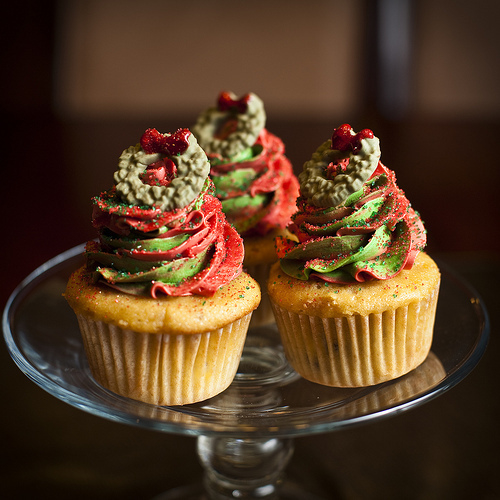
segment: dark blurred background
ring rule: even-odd
[[[370,127],[381,140],[382,161],[397,174],[398,182],[427,224],[429,253],[443,259],[480,292],[492,316],[492,336],[487,353],[472,374],[457,387],[436,400],[400,416],[351,430],[296,439],[296,450],[288,470],[311,490],[333,499],[500,499],[497,416],[499,412],[497,319],[499,267],[498,205],[500,124],[500,3],[495,0],[311,0],[307,1],[256,0],[252,2],[141,0],[29,0],[2,7],[0,96],[4,179],[0,184],[3,225],[1,255],[4,268],[1,292],[2,307],[15,286],[30,272],[56,254],[95,236],[90,223],[90,197],[110,186],[120,151],[137,142],[145,128],[154,127],[165,132],[192,125],[201,110],[213,104],[220,90],[231,90],[240,95],[253,90],[265,101],[269,130],[282,138],[296,172],[338,124],[349,122],[356,130]],[[201,473],[192,438],[155,433],[102,420],[63,404],[34,385],[14,366],[2,342],[0,368],[2,387],[1,441],[6,462],[0,469],[2,498],[146,499],[164,490],[197,480]]]

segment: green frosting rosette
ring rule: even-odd
[[[379,141],[368,128],[356,134],[349,125],[345,124],[335,130],[331,139],[322,144],[305,165],[299,177],[301,195],[297,201],[297,209],[288,228],[297,237],[297,242],[280,236],[275,241],[282,271],[300,280],[317,279],[335,283],[349,283],[362,282],[374,279],[389,279],[404,269],[411,268],[418,253],[425,247],[426,233],[419,215],[414,210],[402,190],[397,186],[395,174],[380,162]]]
[[[125,150],[120,157],[117,171],[114,175],[115,186],[93,199],[93,224],[99,232],[98,240],[87,243],[86,253],[88,265],[94,272],[97,280],[126,293],[137,294],[182,296],[191,294],[210,295],[239,275],[242,269],[243,247],[241,238],[224,216],[220,202],[214,195],[214,187],[209,177],[210,162],[193,134],[187,129],[180,129],[173,134],[161,134],[155,129],[147,129],[138,144]]]
[[[216,189],[216,196],[221,200],[224,213],[240,234],[245,236],[256,235],[263,235],[276,228],[285,228],[295,207],[295,202],[298,195],[298,181],[294,175],[291,164],[285,155],[283,142],[265,129],[266,116],[263,103],[257,95],[249,93],[238,99],[233,93],[223,92],[219,95],[217,106],[209,108],[200,114],[196,123],[192,129],[200,144],[206,152],[211,164],[210,174]]]

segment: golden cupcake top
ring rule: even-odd
[[[271,269],[268,284],[268,291],[272,300],[282,307],[295,313],[326,318],[350,316],[365,316],[375,313],[380,313],[423,300],[439,288],[440,274],[436,263],[426,254],[421,252],[417,258],[411,270],[404,270],[396,276],[389,280],[373,280],[362,283],[339,284],[322,280],[312,280],[306,281],[293,278],[284,272],[277,262]]]
[[[83,267],[75,271],[68,283],[64,296],[76,314],[82,314],[95,320],[113,324],[121,328],[151,334],[197,334],[215,330],[241,318],[257,308],[261,297],[260,287],[248,274],[243,273],[210,296],[195,295],[187,296],[173,296],[160,295],[154,298],[143,295],[137,296],[126,293],[121,293],[107,286],[97,286],[93,283],[88,270]]]

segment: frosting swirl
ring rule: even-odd
[[[340,144],[339,135],[347,126],[335,130],[331,140],[319,147],[321,153],[313,155],[313,159],[305,164],[304,169],[310,169],[315,157],[322,166],[317,168],[322,181],[313,190],[306,188],[307,196],[303,192],[303,187],[311,178],[310,174],[298,176],[301,182],[301,196],[297,202],[297,211],[292,217],[292,222],[287,228],[297,237],[298,242],[282,237],[276,239],[277,250],[282,270],[289,275],[302,280],[314,278],[337,283],[361,282],[373,279],[389,279],[404,269],[411,268],[417,255],[425,246],[426,234],[421,219],[411,206],[403,191],[397,186],[395,174],[379,161],[366,181],[357,190],[354,186],[359,184],[359,169],[365,169],[355,157],[355,167],[349,166],[354,156],[363,156],[364,139],[355,138],[355,134],[350,134],[351,140]],[[325,200],[334,198],[322,195],[321,188],[331,179],[335,195],[340,192],[336,186],[345,184],[348,195],[341,202],[327,206]],[[328,157],[333,160],[325,166],[324,152],[327,148],[333,151],[332,146],[350,150],[348,155],[342,154],[342,149]]]
[[[295,202],[298,195],[298,179],[294,176],[292,165],[285,155],[285,149],[282,141],[265,129],[265,115],[262,102],[255,94],[247,94],[237,100],[233,93],[222,92],[218,98],[218,108],[210,108],[201,114],[192,132],[198,135],[199,143],[207,152],[211,165],[210,174],[216,189],[216,196],[221,200],[224,213],[240,234],[245,236],[256,235],[263,235],[277,228],[285,228],[295,207]],[[237,125],[240,121],[246,123],[244,116],[254,116],[256,113],[252,106],[261,108],[262,120],[254,120],[253,132],[243,141]],[[230,147],[214,147],[214,144],[234,145]]]
[[[210,295],[241,273],[244,252],[241,238],[225,218],[220,201],[214,195],[214,186],[206,173],[199,191],[196,184],[202,175],[200,169],[194,174],[195,182],[182,166],[192,157],[194,148],[198,164],[208,165],[208,160],[190,132],[184,129],[176,146],[165,147],[164,139],[172,140],[172,134],[161,134],[150,128],[142,137],[141,144],[133,147],[133,156],[137,161],[127,161],[128,169],[123,166],[123,154],[118,169],[126,172],[117,179],[128,179],[128,173],[133,172],[135,190],[125,192],[120,187],[121,180],[111,189],[94,198],[92,221],[99,234],[98,240],[87,243],[86,253],[88,265],[95,271],[96,278],[121,291],[132,294],[148,294],[154,297],[161,293],[174,296],[194,295]],[[177,155],[178,161],[170,163],[172,155]],[[144,200],[150,193],[154,200]],[[199,155],[198,147],[204,155]],[[187,153],[187,159],[182,157]]]

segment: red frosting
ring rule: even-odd
[[[93,226],[97,228],[106,227],[117,234],[125,236],[129,234],[131,228],[147,233],[158,229],[166,225],[173,224],[175,220],[185,217],[188,212],[192,209],[194,202],[184,208],[171,211],[165,212],[157,208],[145,208],[116,202],[115,187],[104,193],[99,197],[94,198],[94,204],[92,218]]]

